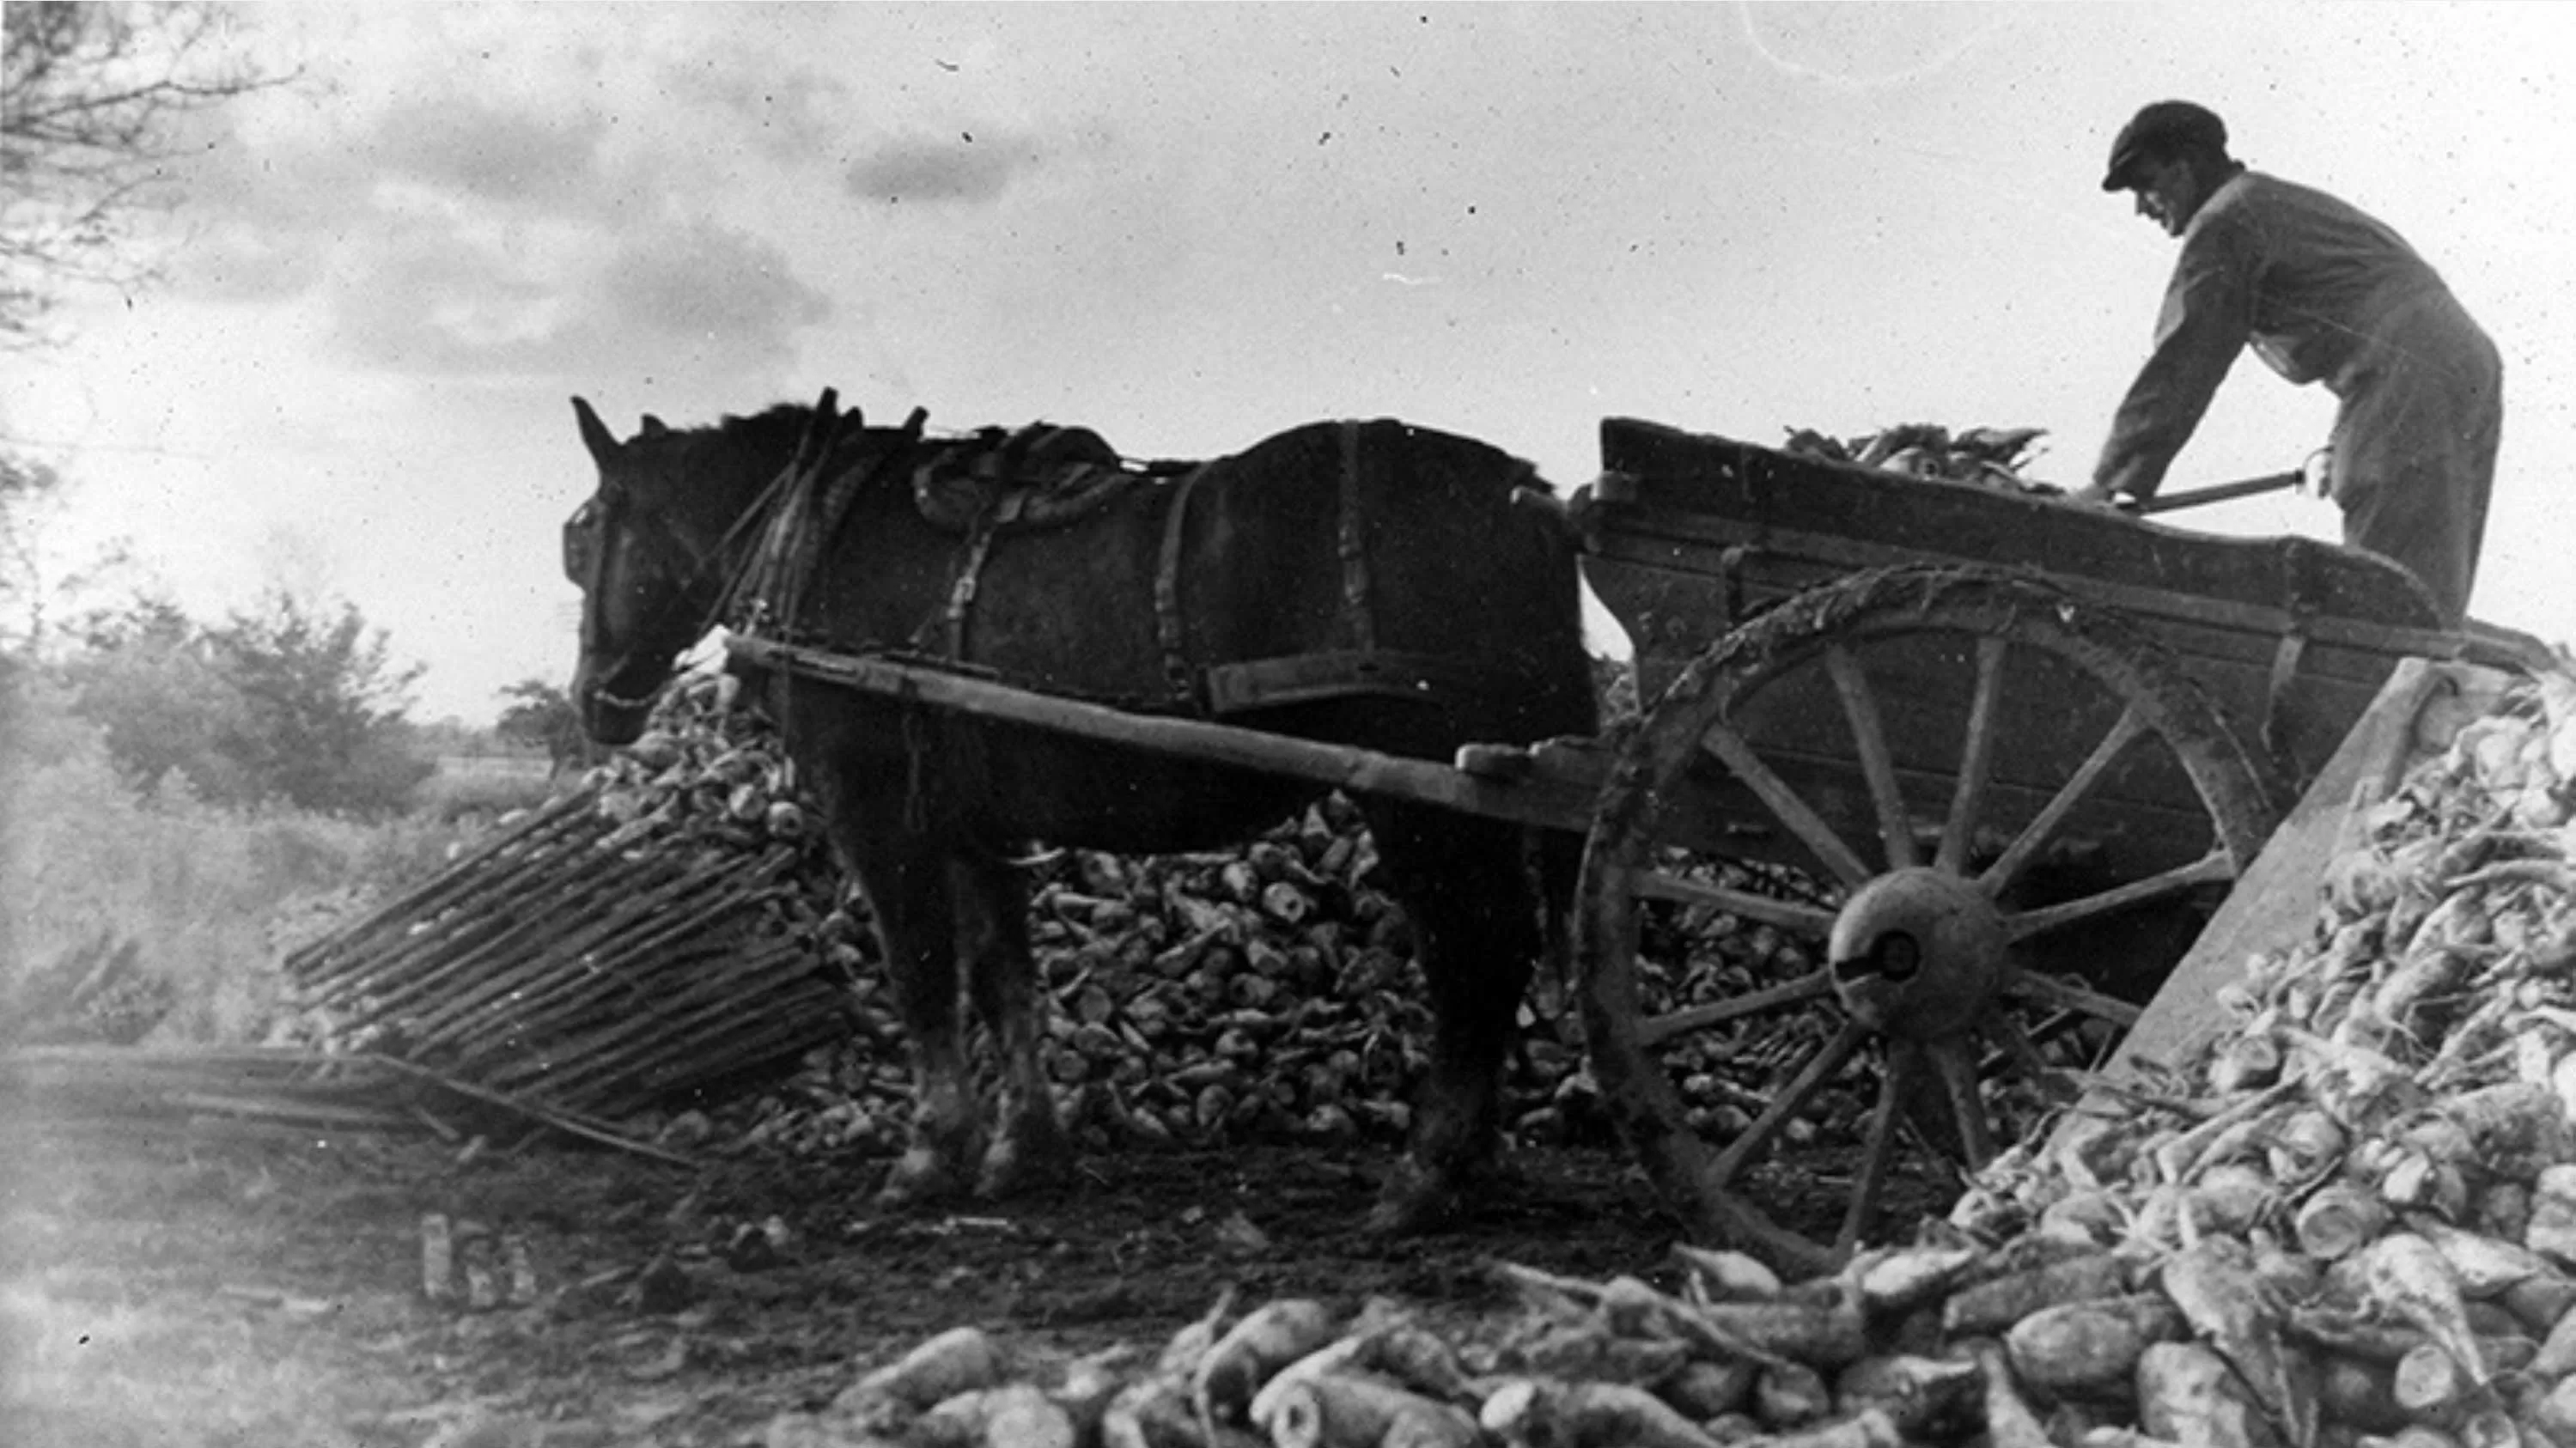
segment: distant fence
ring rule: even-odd
[[[462,755],[438,755],[437,771],[440,775],[461,778],[546,780],[551,774],[551,761],[543,754],[484,754]]]

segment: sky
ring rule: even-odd
[[[1317,418],[1389,416],[1486,439],[1570,489],[1597,473],[1600,419],[1625,415],[1767,444],[1797,427],[1850,436],[1905,422],[2048,429],[2032,477],[2080,485],[2147,343],[2175,244],[2098,183],[2112,134],[2142,102],[2187,96],[2223,114],[2241,160],[2345,197],[2398,228],[2440,271],[2506,357],[2506,428],[2474,615],[2564,642],[2576,629],[2576,279],[2576,7],[2551,5],[2251,4],[1184,5],[259,5],[238,11],[237,43],[293,83],[229,106],[177,180],[185,199],[155,223],[160,285],[66,299],[61,348],[0,358],[0,438],[55,465],[69,485],[44,539],[59,572],[121,541],[156,587],[208,619],[277,587],[354,604],[419,676],[413,717],[489,723],[519,680],[569,681],[580,598],[558,569],[558,525],[594,486],[568,399],[588,397],[622,436],[647,412],[680,427],[836,390],[873,419],[925,408],[934,431],[1043,420],[1091,426],[1130,456],[1214,456]],[[2333,399],[2281,381],[2248,355],[2168,479],[2172,490],[2294,467],[2326,435]],[[2166,516],[2211,532],[2339,535],[2331,503],[2281,495]]]

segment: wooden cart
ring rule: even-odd
[[[1991,1155],[1996,1065],[2044,1078],[2053,1034],[2083,1042],[2129,1025],[2407,658],[2529,664],[2547,656],[2535,641],[2481,626],[2450,632],[2413,576],[2375,556],[2299,538],[2225,539],[2028,493],[1902,477],[1638,422],[1611,419],[1601,431],[1605,473],[1581,507],[1587,575],[1635,640],[1645,718],[1624,745],[1592,815],[1578,920],[1586,1029],[1598,1082],[1658,1186],[1700,1233],[1747,1239],[1794,1257],[1809,1245],[1754,1203],[1797,1194],[1778,1149],[1820,1118],[1858,1111],[1863,1151],[1830,1185],[1844,1210],[1825,1256],[1850,1248],[1881,1205],[1901,1139],[1945,1141],[1970,1163]],[[1709,1059],[1824,1001],[1833,1005],[1765,1101],[1728,1106]],[[1720,950],[1739,921],[1766,923],[1793,939],[1748,970]],[[1744,861],[1777,860],[1830,887],[1804,900],[1758,888]],[[1848,1100],[1855,1060],[1875,1063],[1875,1100]]]
[[[1602,424],[1603,474],[1568,505],[1589,580],[1634,641],[1642,715],[1599,736],[1524,748],[1473,746],[1451,764],[1390,756],[1200,721],[1147,716],[1011,688],[929,664],[734,639],[736,661],[950,708],[1586,834],[1574,962],[1592,1069],[1603,1097],[1660,1191],[1692,1231],[1812,1265],[1849,1252],[1888,1204],[1902,1143],[1973,1165],[1995,1151],[1998,1080],[2051,1078],[2055,1064],[2129,1026],[2284,817],[2407,658],[2521,665],[2546,656],[2535,641],[2480,626],[2446,631],[2421,585],[2394,563],[2305,539],[2224,539],[2018,491],[1901,476],[1622,418]],[[1751,1101],[1715,1067],[1752,1042],[1790,1041],[1773,1092]],[[1846,1140],[1854,1127],[1864,1146],[1817,1169],[1801,1139]]]

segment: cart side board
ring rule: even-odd
[[[1889,473],[1615,417],[1601,424],[1604,476],[1578,510],[1586,538],[1586,577],[1627,631],[1636,650],[1640,698],[1651,700],[1692,657],[1747,616],[1799,591],[1877,566],[1949,563],[2031,571],[2079,599],[2114,607],[2174,653],[2295,787],[2319,771],[2402,657],[2458,658],[2474,647],[2462,633],[2444,631],[2428,594],[2401,566],[2365,553],[2303,538],[2240,539],[2203,534],[2038,495]]]

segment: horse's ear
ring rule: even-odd
[[[641,419],[641,436],[655,436],[665,433],[669,430],[659,418],[650,414],[644,414]]]
[[[575,396],[572,401],[583,442],[596,463],[605,468],[615,460],[623,447],[584,398]]]

